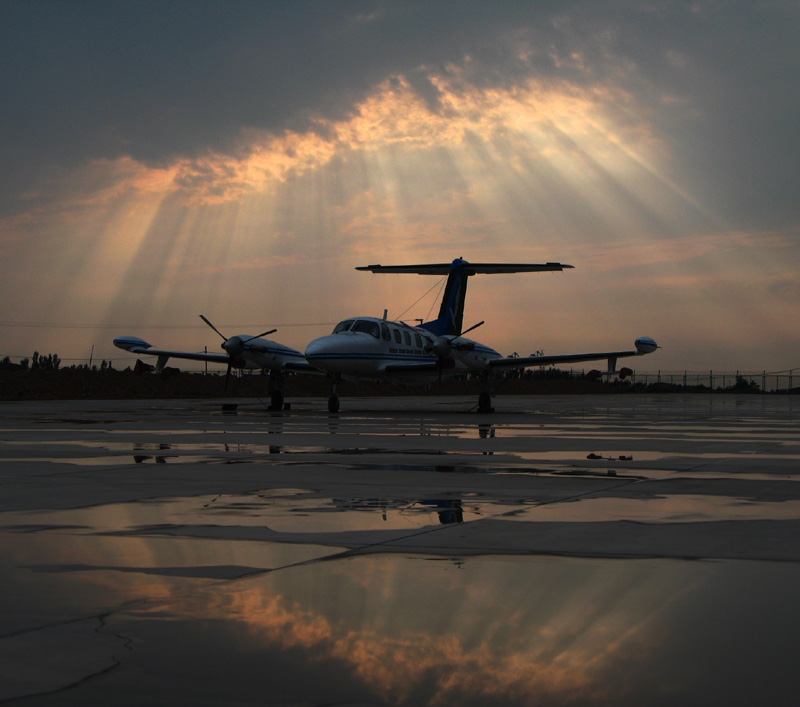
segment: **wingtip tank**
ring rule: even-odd
[[[638,354],[647,354],[652,353],[660,347],[656,343],[653,338],[647,336],[636,338],[635,347]]]

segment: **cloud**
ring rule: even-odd
[[[342,120],[315,119],[313,127],[305,132],[285,131],[280,134],[250,130],[242,131],[235,153],[210,152],[195,158],[182,157],[164,166],[149,167],[128,155],[112,160],[97,160],[67,177],[61,199],[72,206],[100,205],[128,189],[135,192],[178,191],[189,203],[210,204],[242,199],[249,195],[272,191],[290,178],[325,167],[335,159],[350,159],[355,152],[449,150],[473,153],[475,144],[486,145],[491,152],[508,154],[511,168],[523,172],[526,168],[519,160],[523,154],[553,162],[568,161],[577,169],[598,162],[611,169],[623,145],[630,155],[656,150],[658,143],[643,121],[634,125],[613,126],[607,113],[623,104],[635,111],[633,98],[616,88],[597,86],[590,90],[561,82],[548,85],[534,78],[509,89],[482,89],[469,82],[465,71],[450,66],[450,75],[428,77],[438,93],[437,111],[432,111],[403,75],[384,80]],[[75,184],[83,186],[83,194],[72,193]]]
[[[411,303],[420,296],[418,280],[353,278],[351,266],[366,261],[452,258],[563,259],[581,271],[552,284],[553,300],[536,321],[564,347],[584,337],[566,332],[560,321],[589,332],[593,324],[585,302],[601,295],[607,309],[666,323],[694,297],[714,304],[718,322],[732,321],[733,283],[754,281],[747,317],[768,322],[795,297],[785,278],[797,262],[797,94],[785,89],[796,69],[796,6],[780,3],[607,4],[577,1],[560,3],[505,3],[502,11],[484,3],[321,3],[312,14],[279,2],[220,9],[214,2],[158,7],[103,2],[78,11],[74,5],[7,4],[0,9],[0,57],[9,69],[0,79],[8,110],[2,114],[4,171],[0,178],[0,248],[6,264],[0,292],[31,322],[52,315],[166,323],[206,303],[228,310],[253,300],[285,313],[280,319],[326,321],[364,300]],[[470,307],[487,315],[539,290],[515,280],[513,286],[484,283]],[[286,303],[278,274],[304,279],[310,269],[320,273],[301,296]],[[499,332],[502,346],[525,350],[530,336],[508,321]],[[602,336],[619,337],[627,322],[602,318]],[[21,300],[16,296],[34,276],[40,287]],[[731,322],[727,336],[732,348],[745,345]],[[648,314],[631,305],[635,287]],[[233,289],[224,272],[239,274]]]

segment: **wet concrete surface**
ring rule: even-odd
[[[795,596],[800,578],[800,403],[790,396],[621,395],[498,398],[494,415],[476,415],[471,397],[346,399],[338,416],[326,413],[324,400],[291,399],[291,410],[272,414],[253,401],[239,401],[236,413],[222,413],[220,401],[101,401],[0,403],[0,702],[40,705],[89,704],[445,705],[700,704],[795,704],[794,662],[800,643],[800,607]]]

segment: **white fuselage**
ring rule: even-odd
[[[454,345],[442,356],[441,340],[423,328],[371,317],[357,317],[343,321],[337,325],[332,334],[315,339],[306,347],[305,356],[311,365],[334,376],[348,379],[419,383],[431,382],[442,376],[451,376],[486,370],[490,359],[502,357],[497,351],[472,340],[453,336],[446,338]],[[437,339],[441,345],[436,348]]]

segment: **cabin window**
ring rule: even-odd
[[[355,323],[352,330],[354,331],[366,333],[376,338],[380,338],[380,334],[378,324],[373,321],[360,320]]]
[[[403,331],[403,334],[405,345],[410,346],[411,344],[411,340],[410,333],[407,331]]]
[[[393,329],[393,332],[395,343],[400,344],[402,343],[400,330],[396,329]]]
[[[421,337],[419,333],[415,333],[415,342],[417,347],[420,348],[423,346]]]
[[[354,320],[345,320],[336,325],[333,332],[335,334],[343,332],[350,330]]]
[[[383,340],[387,341],[391,341],[391,335],[388,327],[385,323],[381,323],[380,328],[381,326],[381,332]]]

